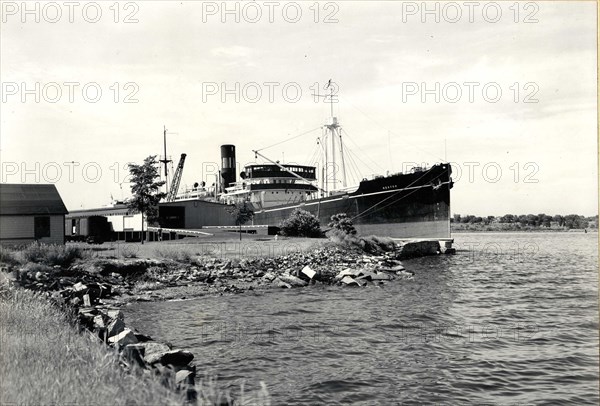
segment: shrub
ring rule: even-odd
[[[29,245],[21,252],[21,254],[26,262],[32,262],[39,263],[51,266],[58,265],[62,267],[67,267],[71,265],[75,259],[79,259],[83,258],[83,253],[79,248],[71,246],[59,245],[53,245],[41,244],[36,242]]]
[[[344,233],[343,231],[334,228],[330,233],[330,239],[336,244],[350,248],[357,248],[368,253],[375,254],[383,252],[394,251],[396,248],[396,244],[391,238],[374,236],[375,235],[365,236],[358,236]]]
[[[357,232],[353,225],[352,221],[348,217],[345,213],[339,213],[331,216],[331,221],[328,226],[341,231],[349,235],[355,235]]]
[[[379,253],[383,252],[392,251],[396,249],[396,245],[392,239],[387,237],[380,237],[373,235],[364,237],[360,237],[360,243],[363,250],[369,253]]]
[[[47,265],[39,263],[32,263],[30,262],[26,264],[21,268],[21,272],[29,274],[33,278],[37,272],[47,273],[51,273],[54,269],[51,267]]]
[[[18,253],[8,248],[4,247],[0,247],[0,264],[2,264],[2,266],[7,266],[9,267],[20,264],[21,261],[19,259]]]
[[[320,237],[324,235],[321,229],[319,220],[309,212],[301,209],[295,209],[287,219],[282,222],[280,226],[282,234],[286,236],[309,237]]]
[[[191,262],[193,256],[189,252],[182,249],[176,249],[168,247],[159,247],[161,246],[155,248],[154,252],[157,257],[171,260],[179,262]]]

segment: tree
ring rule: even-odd
[[[252,208],[248,205],[246,201],[241,203],[237,203],[230,206],[226,207],[227,212],[234,218],[235,224],[239,226],[240,242],[242,238],[241,226],[253,218],[254,214]]]
[[[559,227],[563,227],[564,223],[564,217],[562,215],[558,215],[558,214],[553,217],[553,221],[555,221],[558,225]]]
[[[349,235],[355,235],[357,232],[352,222],[345,213],[339,213],[331,216],[331,221],[328,226],[341,231]]]
[[[133,196],[126,205],[134,211],[142,214],[142,235],[141,242],[144,243],[144,216],[146,216],[148,224],[155,224],[158,220],[158,204],[160,200],[166,197],[166,193],[159,191],[165,182],[156,180],[159,178],[158,165],[156,159],[156,155],[152,156],[148,156],[144,161],[142,165],[128,164],[131,178],[131,189]]]
[[[320,228],[320,221],[313,215],[309,212],[298,208],[293,211],[289,217],[282,222],[280,226],[283,234],[287,236],[310,237],[321,237],[323,233]]]

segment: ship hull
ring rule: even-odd
[[[328,225],[332,214],[345,213],[352,220],[358,232],[364,235],[371,234],[396,238],[450,238],[450,190],[452,186],[450,164],[439,164],[424,172],[395,175],[362,181],[356,191],[293,204],[282,205],[255,211],[252,225],[278,226],[297,208],[306,210],[318,217],[323,227]],[[160,211],[163,227],[196,229],[208,226],[234,226],[233,220],[225,210],[223,204],[198,200],[193,200],[160,204]]]

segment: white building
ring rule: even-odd
[[[0,244],[7,245],[25,244],[37,241],[52,244],[65,244],[65,216],[68,212],[55,186],[51,185],[29,184],[0,184]]]

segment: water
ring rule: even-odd
[[[422,258],[403,262],[416,273],[413,281],[395,281],[381,288],[345,288],[334,286],[274,291],[161,303],[137,303],[126,308],[126,320],[141,331],[195,353],[199,370],[217,374],[222,385],[237,390],[243,381],[247,388],[256,388],[261,380],[266,382],[275,405],[312,404],[523,404],[598,404],[598,235],[578,233],[455,234],[457,255]]]

